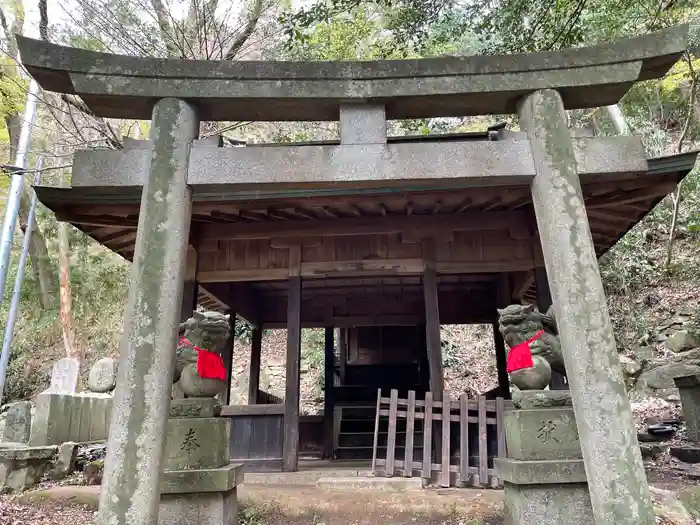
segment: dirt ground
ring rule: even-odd
[[[308,524],[346,524],[351,525],[398,524],[417,523],[435,525],[458,525],[477,524],[500,525],[502,521],[502,491],[489,490],[455,489],[426,490],[418,492],[390,493],[378,491],[325,491],[312,486],[251,485],[241,487],[240,498],[242,505],[240,520],[245,525],[258,523],[268,525],[280,523],[297,525]]]
[[[440,525],[503,525],[503,491],[474,489],[428,489],[420,491],[392,492],[377,490],[327,490],[312,484],[290,485],[247,483],[238,488],[239,525],[406,525],[411,524]],[[99,497],[99,486],[45,484],[18,496],[0,496],[0,525],[93,525]],[[665,525],[684,525],[690,522],[686,519],[676,519],[672,508],[666,508],[665,499],[686,487],[698,484],[698,480],[689,478],[664,468],[647,470],[657,510],[659,523]]]
[[[239,488],[239,525],[364,525],[387,524],[398,525],[419,523],[429,525],[502,525],[502,492],[493,490],[453,489],[427,490],[416,492],[392,493],[377,491],[329,491],[310,486],[248,484]],[[56,486],[44,490],[30,491],[19,497],[3,497],[0,501],[0,525],[92,525],[99,495],[99,486]]]

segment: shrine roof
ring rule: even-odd
[[[200,234],[207,228],[227,228],[234,223],[238,230],[247,231],[248,238],[259,238],[261,231],[274,230],[286,236],[316,228],[327,233],[335,228],[350,228],[357,233],[379,221],[383,224],[393,221],[439,223],[461,217],[483,217],[483,221],[512,215],[514,221],[521,220],[531,206],[529,185],[509,187],[441,189],[437,191],[411,191],[405,188],[390,188],[379,191],[371,190],[291,190],[219,194],[210,193],[197,196],[193,205],[192,229]],[[592,235],[598,256],[602,255],[654,208],[693,169],[698,152],[649,159],[647,172],[632,180],[593,180],[582,184]],[[58,218],[71,223],[108,248],[129,260],[133,258],[140,203],[140,188],[92,187],[61,188],[40,186],[35,188],[41,201],[55,212]],[[214,285],[206,282],[200,289],[199,303],[209,308],[222,310],[226,307],[216,298]],[[523,295],[524,299],[532,299],[534,288],[533,284]]]
[[[521,96],[538,89],[552,88],[560,91],[567,109],[598,107],[617,103],[635,82],[663,76],[686,49],[688,29],[685,25],[607,45],[558,51],[510,55],[457,57],[359,62],[227,61],[205,61],[133,57],[103,53],[61,46],[17,35],[22,61],[31,75],[48,91],[79,95],[98,117],[150,119],[154,101],[167,97],[188,99],[197,106],[203,121],[309,121],[338,120],[340,103],[369,101],[386,105],[387,119],[397,119],[514,113]]]

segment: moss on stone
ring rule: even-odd
[[[700,520],[700,486],[693,486],[682,490],[679,494],[679,498],[684,506],[694,519]]]

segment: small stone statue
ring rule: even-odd
[[[555,317],[552,307],[544,315],[536,310],[533,305],[517,305],[513,304],[499,311],[499,330],[510,349],[529,341],[530,353],[532,357],[532,366],[511,371],[509,375],[511,382],[518,388],[522,390],[535,390],[544,389],[549,383],[551,379],[551,371],[554,370],[565,375],[565,370]]]
[[[217,312],[197,312],[180,327],[184,332],[177,345],[176,352],[175,370],[173,383],[177,382],[184,394],[189,397],[214,397],[225,389],[227,382],[227,372],[223,362],[222,355],[230,334],[230,328],[228,317]]]

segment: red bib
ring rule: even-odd
[[[226,382],[227,376],[226,369],[222,357],[218,354],[198,347],[192,344],[192,343],[184,337],[180,339],[179,345],[187,345],[197,351],[198,356],[196,366],[197,371],[199,376],[204,379],[218,379]]]
[[[545,331],[541,330],[528,340],[511,348],[507,356],[507,374],[520,369],[529,368],[534,367],[532,356],[530,349],[530,344],[539,338]]]

